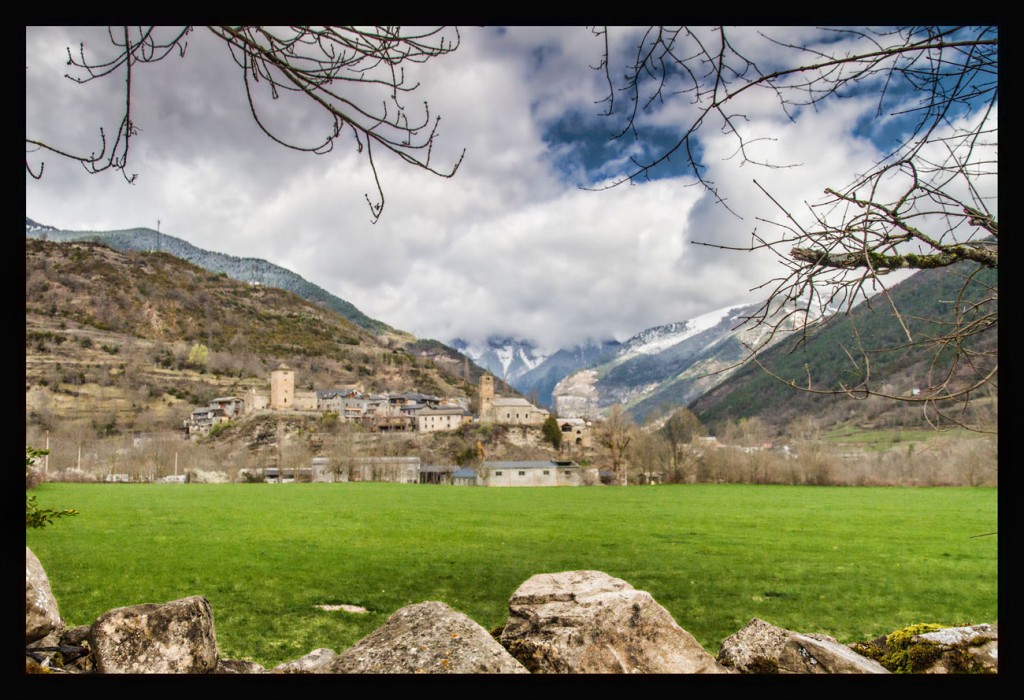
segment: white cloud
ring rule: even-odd
[[[187,56],[140,68],[134,102],[142,132],[132,145],[130,170],[140,176],[130,187],[116,173],[88,176],[76,165],[49,155],[43,180],[26,180],[26,214],[43,223],[71,229],[155,227],[204,248],[240,256],[261,257],[292,270],[388,324],[427,338],[479,340],[491,334],[522,336],[550,349],[590,339],[624,338],[647,327],[692,318],[722,307],[759,299],[752,289],[780,273],[772,256],[725,251],[693,243],[746,246],[759,217],[780,214],[751,183],[755,178],[782,201],[798,203],[819,197],[825,185],[841,185],[876,156],[873,147],[848,135],[870,104],[853,98],[787,122],[767,94],[752,94],[741,103],[751,135],[775,139],[753,142],[751,153],[775,163],[801,162],[799,170],[774,170],[739,164],[734,140],[712,128],[700,134],[709,176],[740,218],[719,206],[688,178],[666,179],[599,192],[580,190],[582,168],[564,158],[573,151],[567,139],[587,140],[593,119],[570,120],[560,143],[545,144],[545,129],[564,114],[597,115],[607,88],[597,66],[602,44],[587,28],[518,27],[505,30],[465,28],[456,53],[411,68],[409,77],[422,87],[405,100],[411,106],[425,99],[441,120],[432,162],[442,171],[467,150],[456,177],[440,178],[374,151],[387,205],[374,226],[364,196],[375,196],[373,174],[350,142],[341,142],[330,155],[314,156],[286,150],[264,137],[248,115],[241,79],[225,48],[199,30],[190,37]],[[90,144],[100,122],[95,110],[117,98],[118,84],[109,79],[78,87],[63,78],[66,45],[77,45],[79,29],[31,28],[27,34],[29,73],[26,96],[28,132]],[[678,124],[690,107],[672,100],[655,117],[661,124]],[[612,41],[627,47],[641,36],[637,30],[618,29]],[[609,149],[626,158],[629,142],[615,142]],[[748,33],[736,31],[733,39],[747,43]]]

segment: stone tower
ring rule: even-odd
[[[294,371],[282,363],[279,367],[271,372],[270,406],[271,410],[292,409],[294,406]]]
[[[480,378],[479,391],[479,410],[481,418],[487,416],[491,413],[494,399],[494,376],[488,373],[484,373]]]

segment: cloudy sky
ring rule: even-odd
[[[799,164],[793,169],[765,169],[735,157],[735,144],[714,124],[701,133],[702,158],[731,211],[715,203],[680,167],[647,182],[600,191],[585,190],[623,173],[627,156],[648,142],[609,138],[618,123],[600,115],[609,88],[601,71],[602,40],[585,27],[463,28],[458,50],[409,69],[420,88],[404,100],[411,110],[426,101],[441,121],[431,160],[442,170],[466,152],[457,174],[449,180],[412,167],[378,148],[374,154],[387,203],[375,224],[364,196],[375,193],[372,171],[347,135],[327,155],[298,154],[268,140],[251,118],[240,73],[224,44],[202,27],[189,35],[187,53],[135,68],[131,109],[140,134],[132,141],[127,170],[139,176],[132,186],[114,171],[89,176],[79,165],[53,155],[29,154],[30,164],[46,163],[40,181],[26,175],[26,214],[40,223],[78,231],[152,227],[211,251],[269,260],[351,302],[371,316],[421,337],[480,341],[491,335],[523,337],[548,350],[592,340],[623,339],[648,327],[691,318],[727,306],[761,299],[765,290],[755,289],[783,272],[772,255],[727,251],[694,243],[746,246],[761,217],[778,220],[779,214],[753,180],[790,205],[819,200],[826,185],[840,187],[879,156],[864,120],[878,105],[870,96],[853,97],[787,120],[768,95],[753,96],[742,106],[751,134],[768,138],[754,143],[756,156],[777,164]],[[97,149],[99,128],[115,133],[124,73],[80,85],[66,79],[68,45],[101,55],[107,32],[80,28],[27,28],[26,137],[53,142],[79,153]],[[316,134],[316,119],[282,98],[266,114],[292,133]],[[686,119],[686,102],[668,99],[648,119],[656,135]],[[640,31],[622,27],[611,32],[613,56],[636,44]],[[781,39],[816,39],[809,28],[768,30]],[[753,32],[737,30],[733,38],[757,52]]]

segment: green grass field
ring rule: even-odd
[[[962,429],[952,429],[940,432],[927,427],[917,428],[861,428],[854,425],[845,425],[828,430],[825,435],[826,442],[856,446],[873,451],[883,451],[912,444],[924,445],[934,443],[950,443],[957,440],[978,439],[980,434]]]
[[[203,594],[211,601],[221,657],[253,660],[269,668],[323,646],[341,652],[372,631],[399,607],[429,600],[441,600],[491,630],[507,622],[507,601],[515,589],[533,574],[580,569],[601,570],[653,595],[710,653],[717,654],[720,642],[755,617],[795,631],[826,633],[845,643],[872,638],[919,621],[951,625],[997,621],[997,536],[971,537],[997,531],[997,490],[984,488],[859,488],[736,485],[507,489],[365,483],[331,484],[117,485],[46,483],[34,491],[41,507],[78,509],[81,514],[26,533],[27,544],[42,561],[67,624],[87,624],[110,608]],[[369,614],[322,611],[321,604],[352,604],[368,608]]]

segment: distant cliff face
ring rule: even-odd
[[[556,385],[553,394],[555,412],[561,418],[582,418],[593,419],[599,415],[599,395],[597,387],[597,372],[592,369],[587,369],[576,372],[565,378]]]

